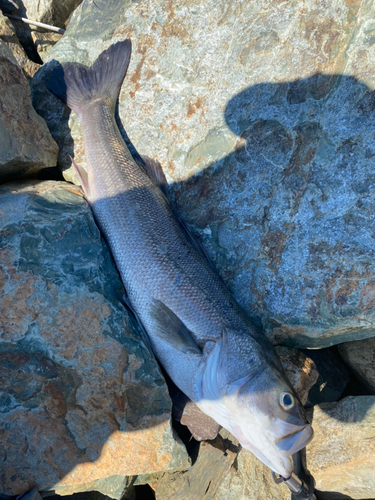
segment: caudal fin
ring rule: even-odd
[[[113,110],[119,94],[121,86],[126,74],[130,59],[131,53],[131,43],[130,39],[126,39],[111,46],[100,54],[91,67],[86,66],[78,63],[69,63],[59,64],[50,72],[45,81],[47,88],[51,91],[80,116],[86,105],[94,100],[103,99],[110,99]]]

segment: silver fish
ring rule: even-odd
[[[285,374],[273,347],[263,333],[256,328],[234,299],[174,214],[169,202],[159,186],[166,181],[158,162],[148,160],[142,168],[132,157],[122,138],[114,118],[115,105],[130,60],[131,42],[126,40],[111,46],[101,54],[90,68],[76,63],[59,64],[52,70],[46,83],[47,87],[77,113],[82,123],[88,172],[76,166],[86,198],[92,209],[96,220],[109,245],[133,309],[147,333],[154,354],[177,386],[208,415],[233,434],[242,444],[275,472],[288,479],[292,471],[291,455],[306,446],[314,434],[303,409]]]

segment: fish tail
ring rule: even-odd
[[[88,104],[95,100],[104,99],[109,100],[110,106],[114,109],[129,64],[131,53],[131,43],[130,39],[126,39],[111,46],[100,54],[91,67],[88,67],[82,64],[71,62],[62,64],[57,64],[54,68],[47,76],[45,83],[48,89],[52,92],[80,116]]]

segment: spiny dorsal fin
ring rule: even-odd
[[[140,167],[143,168],[148,175],[160,189],[169,201],[169,196],[167,188],[168,184],[160,163],[156,160],[149,157],[145,155],[139,155],[140,159],[134,159]]]
[[[174,348],[186,354],[191,353],[202,355],[202,351],[196,343],[191,333],[184,324],[173,311],[170,310],[165,304],[155,298],[152,304],[151,315],[158,326],[152,333]]]

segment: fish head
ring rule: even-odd
[[[236,437],[244,448],[248,449],[272,470],[285,478],[289,478],[294,468],[290,457],[308,444],[313,436],[313,431],[300,401],[287,378],[272,345],[262,339],[259,344],[248,336],[239,336],[230,332],[224,335],[222,340],[217,343],[208,357],[203,370],[201,379],[202,399],[199,406],[214,419]]]
[[[232,432],[239,440],[243,447],[254,453],[258,458],[275,472],[286,478],[291,475],[293,468],[291,456],[305,447],[311,440],[313,436],[313,430],[307,418],[303,407],[299,399],[282,372],[268,367],[254,377],[241,379],[227,386],[224,398],[225,405],[231,416],[231,424]]]

